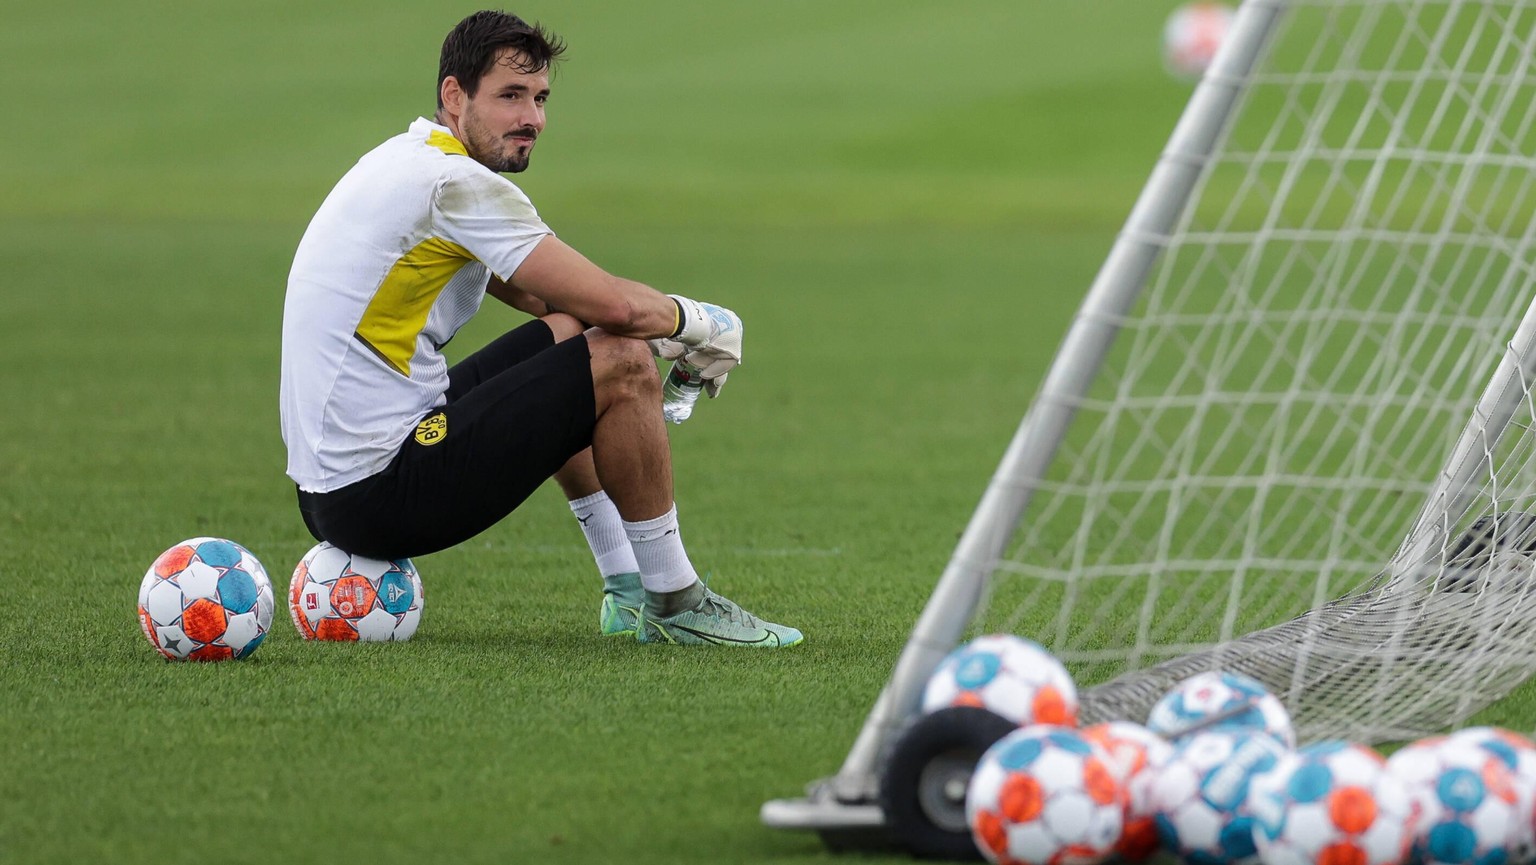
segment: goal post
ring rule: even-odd
[[[1037,639],[1068,663],[1082,688],[1085,720],[1144,719],[1148,706],[1178,677],[1223,666],[1260,678],[1287,702],[1303,734],[1396,740],[1452,725],[1506,693],[1536,667],[1531,558],[1536,542],[1536,177],[1536,0],[1247,0],[1171,136],[840,771],[799,799],[765,803],[761,819],[777,828],[868,831],[884,822],[876,800],[883,754],[916,711],[924,682],[943,656],[968,635],[1005,630]]]

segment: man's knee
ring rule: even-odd
[[[659,375],[648,345],[644,340],[617,336],[597,331],[588,336],[594,380],[598,387],[617,386],[647,390],[659,388]]]
[[[583,333],[588,328],[585,324],[573,316],[566,313],[555,312],[539,318],[550,328],[556,342],[561,342]]]

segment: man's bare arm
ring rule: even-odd
[[[494,278],[488,291],[516,308],[535,315],[547,314],[546,305],[616,335],[648,339],[672,336],[679,326],[678,306],[670,297],[642,283],[611,275],[556,237],[548,236],[542,239],[513,274],[509,288],[525,297],[497,294]]]
[[[487,286],[487,293],[511,307],[536,317],[547,315],[558,311],[548,304],[530,294],[504,282],[494,275],[491,275]]]

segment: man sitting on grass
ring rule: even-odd
[[[283,436],[304,522],[313,535],[351,553],[380,558],[416,557],[458,544],[500,521],[552,475],[569,500],[605,579],[599,622],[603,634],[635,634],[640,641],[773,647],[801,643],[800,631],[761,620],[703,586],[681,543],[673,495],[670,453],[654,356],[685,359],[702,370],[707,391],[714,397],[742,355],[742,323],[735,313],[609,274],[553,235],[522,191],[498,172],[522,172],[544,127],[551,68],[565,47],[552,34],[505,13],[484,10],[459,22],[442,45],[435,119],[422,119],[362,157],[327,196],[299,243],[288,282],[282,335],[281,410]],[[449,368],[441,350],[488,295],[537,317]]]

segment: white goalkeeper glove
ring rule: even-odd
[[[675,361],[683,356],[687,351],[687,347],[673,338],[655,338],[647,341],[654,356],[663,360]]]
[[[675,339],[665,338],[656,338],[648,341],[654,356],[661,359],[675,362],[683,358],[688,352],[688,347]],[[706,394],[712,399],[718,396],[729,375],[723,374],[715,378],[703,380],[703,387]]]
[[[663,352],[674,352],[676,344],[682,346],[682,359],[700,370],[707,391],[712,398],[717,396],[730,370],[742,361],[743,326],[740,318],[730,310],[713,304],[703,303],[676,295],[669,295],[678,306],[680,322],[678,331],[669,338],[652,341],[652,348],[660,356],[667,357]]]

